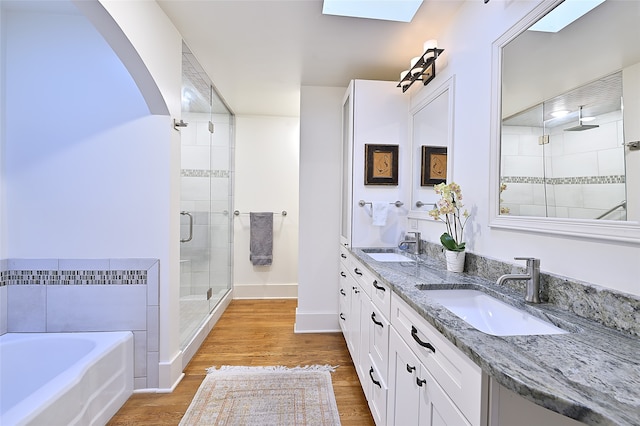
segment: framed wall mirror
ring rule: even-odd
[[[421,99],[410,110],[410,120],[412,171],[412,186],[410,216],[414,218],[428,218],[428,211],[434,208],[434,204],[439,197],[433,190],[434,185],[448,180],[452,175],[453,169],[451,160],[453,135],[454,77],[452,76]]]
[[[640,242],[640,151],[635,146],[640,137],[640,63],[640,30],[637,25],[640,3],[614,0],[601,1],[553,0],[544,2],[493,44],[493,83],[495,91],[492,101],[492,161],[491,226],[607,239]],[[557,27],[544,27],[550,21],[557,23],[576,4],[583,6],[588,3],[594,8],[569,17]]]

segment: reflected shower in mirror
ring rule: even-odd
[[[501,83],[501,122],[499,164],[499,215],[532,217],[622,221],[637,220],[637,195],[640,183],[629,178],[628,172],[640,153],[628,148],[630,117],[640,117],[637,89],[633,89],[640,81],[640,49],[637,20],[639,9],[638,2],[607,0],[559,30],[549,31],[536,30],[533,25],[502,46]],[[561,7],[557,7],[548,14],[553,14]],[[564,0],[566,4],[576,0]]]
[[[500,214],[588,219],[626,220],[626,187],[623,137],[622,90],[622,72],[617,72],[550,99],[525,111],[503,118],[501,141],[501,175]]]

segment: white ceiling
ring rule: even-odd
[[[424,40],[437,38],[465,0],[425,0],[411,23],[322,15],[322,0],[157,0],[182,35],[186,43],[197,58],[232,111],[241,115],[266,115],[299,116],[300,85],[346,87],[351,79],[398,80],[400,72],[408,68],[411,57],[421,55]]]

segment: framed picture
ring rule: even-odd
[[[385,145],[365,144],[365,185],[398,185],[398,159],[399,145]]]
[[[421,186],[430,186],[446,182],[447,172],[447,147],[440,147],[422,146],[421,177]]]

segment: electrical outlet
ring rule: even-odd
[[[410,229],[418,230],[418,221],[414,219],[410,220],[409,221],[409,225]]]

